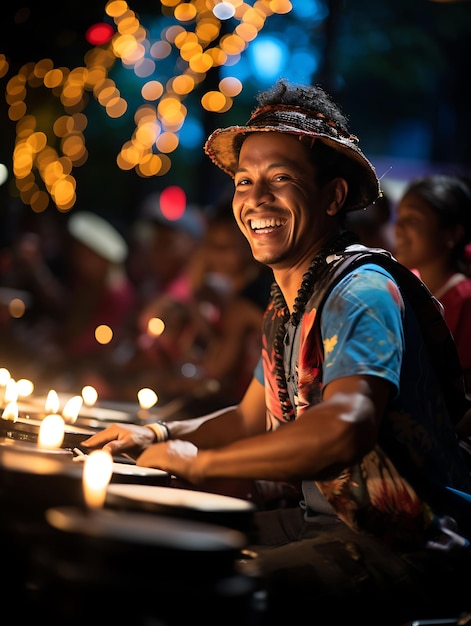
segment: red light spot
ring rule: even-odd
[[[106,23],[96,23],[88,28],[85,34],[85,37],[88,43],[92,45],[97,46],[103,45],[109,42],[113,36],[114,30],[112,26]]]
[[[169,186],[160,193],[160,208],[164,216],[168,219],[173,221],[181,218],[185,212],[186,206],[186,193],[180,186]]]

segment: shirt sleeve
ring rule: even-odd
[[[261,356],[255,367],[254,372],[254,377],[263,385],[265,384],[264,375],[263,364],[263,360]]]
[[[392,383],[398,392],[404,347],[404,332],[403,325],[404,303],[398,287],[390,274],[381,267],[373,264],[368,264],[356,269],[341,280],[328,297],[324,306],[321,319],[321,331],[325,356],[323,378],[324,386],[335,379],[355,375],[370,375],[380,377]]]

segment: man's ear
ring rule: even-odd
[[[348,193],[348,182],[343,178],[339,177],[330,181],[326,187],[327,191],[330,195],[330,200],[328,204],[327,213],[329,215],[336,215],[342,208],[346,200]]]

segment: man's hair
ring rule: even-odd
[[[259,106],[263,106],[277,104],[290,104],[321,113],[348,132],[348,119],[337,104],[333,102],[332,98],[319,86],[300,85],[291,83],[285,79],[281,78],[270,88],[258,94],[257,99]]]

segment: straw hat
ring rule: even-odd
[[[128,252],[128,247],[126,241],[118,231],[113,227],[111,223],[94,213],[86,211],[80,211],[71,215],[68,221],[68,229],[70,234],[78,241],[89,248],[103,258],[113,263],[122,263],[126,259]]]
[[[204,151],[218,167],[233,177],[237,168],[240,148],[247,134],[257,132],[275,132],[289,134],[305,138],[313,144],[317,138],[351,160],[354,173],[349,181],[350,199],[347,211],[363,208],[374,202],[380,194],[379,182],[374,168],[358,146],[358,138],[320,112],[294,105],[276,104],[257,108],[244,126],[233,126],[215,130],[209,137],[204,146]]]

